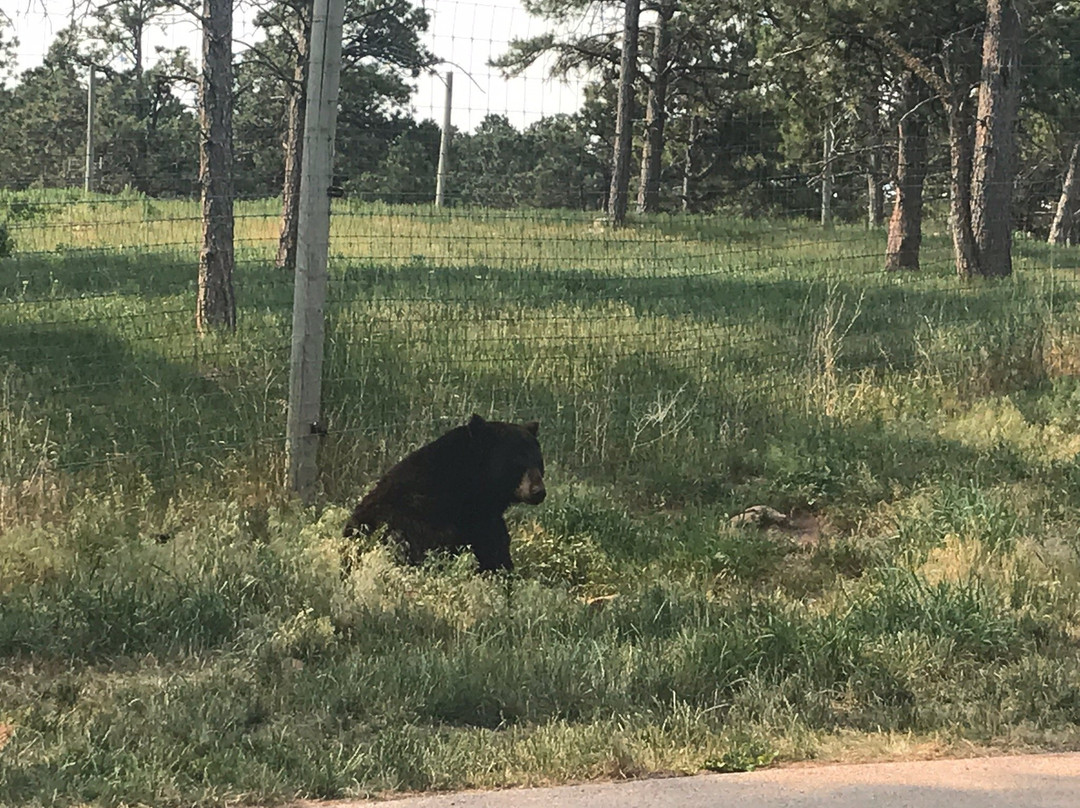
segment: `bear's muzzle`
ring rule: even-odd
[[[515,492],[516,500],[525,504],[538,505],[546,499],[546,491],[540,471],[534,468],[527,471],[523,476]]]

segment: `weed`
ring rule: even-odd
[[[770,765],[776,757],[776,753],[767,742],[746,736],[732,738],[729,746],[720,757],[707,759],[703,764],[704,769],[717,772],[749,772]]]

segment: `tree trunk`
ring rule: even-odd
[[[864,142],[867,150],[867,169],[865,175],[867,186],[867,227],[872,230],[881,226],[884,221],[884,196],[882,164],[882,135],[879,121],[878,100],[875,96],[867,95],[862,104],[861,117],[869,129]]]
[[[659,195],[666,116],[666,102],[670,55],[671,34],[669,24],[675,10],[675,0],[664,0],[658,9],[658,16],[653,35],[653,49],[651,61],[651,83],[649,87],[646,114],[646,135],[642,152],[641,179],[638,192],[637,207],[639,213],[653,213],[659,211]]]
[[[291,272],[295,269],[298,235],[301,170],[305,119],[307,78],[309,61],[308,44],[310,40],[312,3],[306,2],[299,12],[300,20],[297,33],[297,62],[294,68],[294,78],[288,92],[286,131],[284,145],[284,173],[282,214],[276,266]]]
[[[619,225],[624,223],[627,210],[632,142],[634,90],[637,68],[638,44],[638,21],[640,9],[640,0],[625,0],[625,13],[618,95],[616,130],[611,184],[608,201],[608,214],[612,224]]]
[[[965,89],[961,87],[953,90],[947,112],[950,147],[950,226],[954,249],[954,257],[958,275],[964,279],[981,274],[977,246],[972,228],[971,203],[972,148],[970,115]]]
[[[236,329],[236,309],[232,276],[234,266],[232,156],[232,0],[203,0],[203,65],[200,86],[200,180],[202,200],[203,241],[200,253],[196,321],[199,333],[206,333],[208,328]]]
[[[923,187],[926,171],[927,145],[927,126],[925,117],[915,108],[919,101],[913,92],[907,96],[909,109],[898,122],[898,141],[897,164],[895,181],[896,195],[892,215],[889,222],[886,262],[886,270],[919,269],[919,260],[923,203]]]
[[[691,117],[690,129],[684,153],[681,209],[685,212],[690,211],[691,207],[690,197],[692,188],[691,187],[695,172],[694,157],[694,152],[700,128],[700,119],[696,114]]]
[[[980,274],[986,276],[1006,276],[1012,273],[1011,255],[1012,235],[1011,206],[1016,166],[1015,126],[1021,78],[1020,57],[1022,30],[1020,0],[987,0],[987,28],[984,35],[982,70],[976,120],[971,202],[972,206],[972,226],[978,251]]]
[[[931,88],[943,106],[947,119],[950,149],[950,228],[953,240],[955,264],[959,275],[964,278],[979,274],[978,250],[972,229],[971,206],[972,142],[970,105],[968,98],[971,81],[966,77],[963,64],[957,65],[946,55],[942,60],[945,75],[938,75],[924,62],[900,46],[887,34],[880,32],[874,37],[902,61],[910,70]]]
[[[1072,149],[1062,190],[1049,234],[1048,243],[1062,245],[1075,243],[1077,239],[1076,225],[1077,203],[1080,196],[1080,141],[1077,141]]]

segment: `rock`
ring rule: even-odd
[[[782,527],[788,525],[789,517],[785,514],[769,506],[761,505],[755,505],[732,517],[728,522],[735,527],[753,525],[763,527],[778,526]]]
[[[776,529],[802,546],[815,544],[821,539],[822,525],[818,517],[805,511],[796,511],[788,515],[766,505],[755,505],[734,516],[729,520],[729,524],[736,527],[756,526],[761,529]]]

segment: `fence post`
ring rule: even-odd
[[[443,122],[440,143],[439,158],[437,172],[437,183],[435,203],[436,207],[443,207],[445,203],[446,177],[448,172],[449,146],[451,131],[453,72],[448,70],[445,77],[445,96]]]
[[[827,230],[833,227],[832,198],[834,190],[834,170],[833,161],[835,145],[835,123],[831,118],[825,125],[823,141],[823,163],[821,189],[821,226]]]
[[[87,108],[84,183],[84,192],[88,194],[93,190],[94,184],[94,122],[96,102],[96,66],[90,62],[88,76]]]
[[[314,499],[317,479],[317,449],[322,428],[320,424],[321,386],[324,342],[324,312],[326,296],[333,152],[340,76],[344,0],[315,0],[312,22],[301,176],[296,264],[295,268],[289,399],[287,423],[288,487],[306,503]]]

